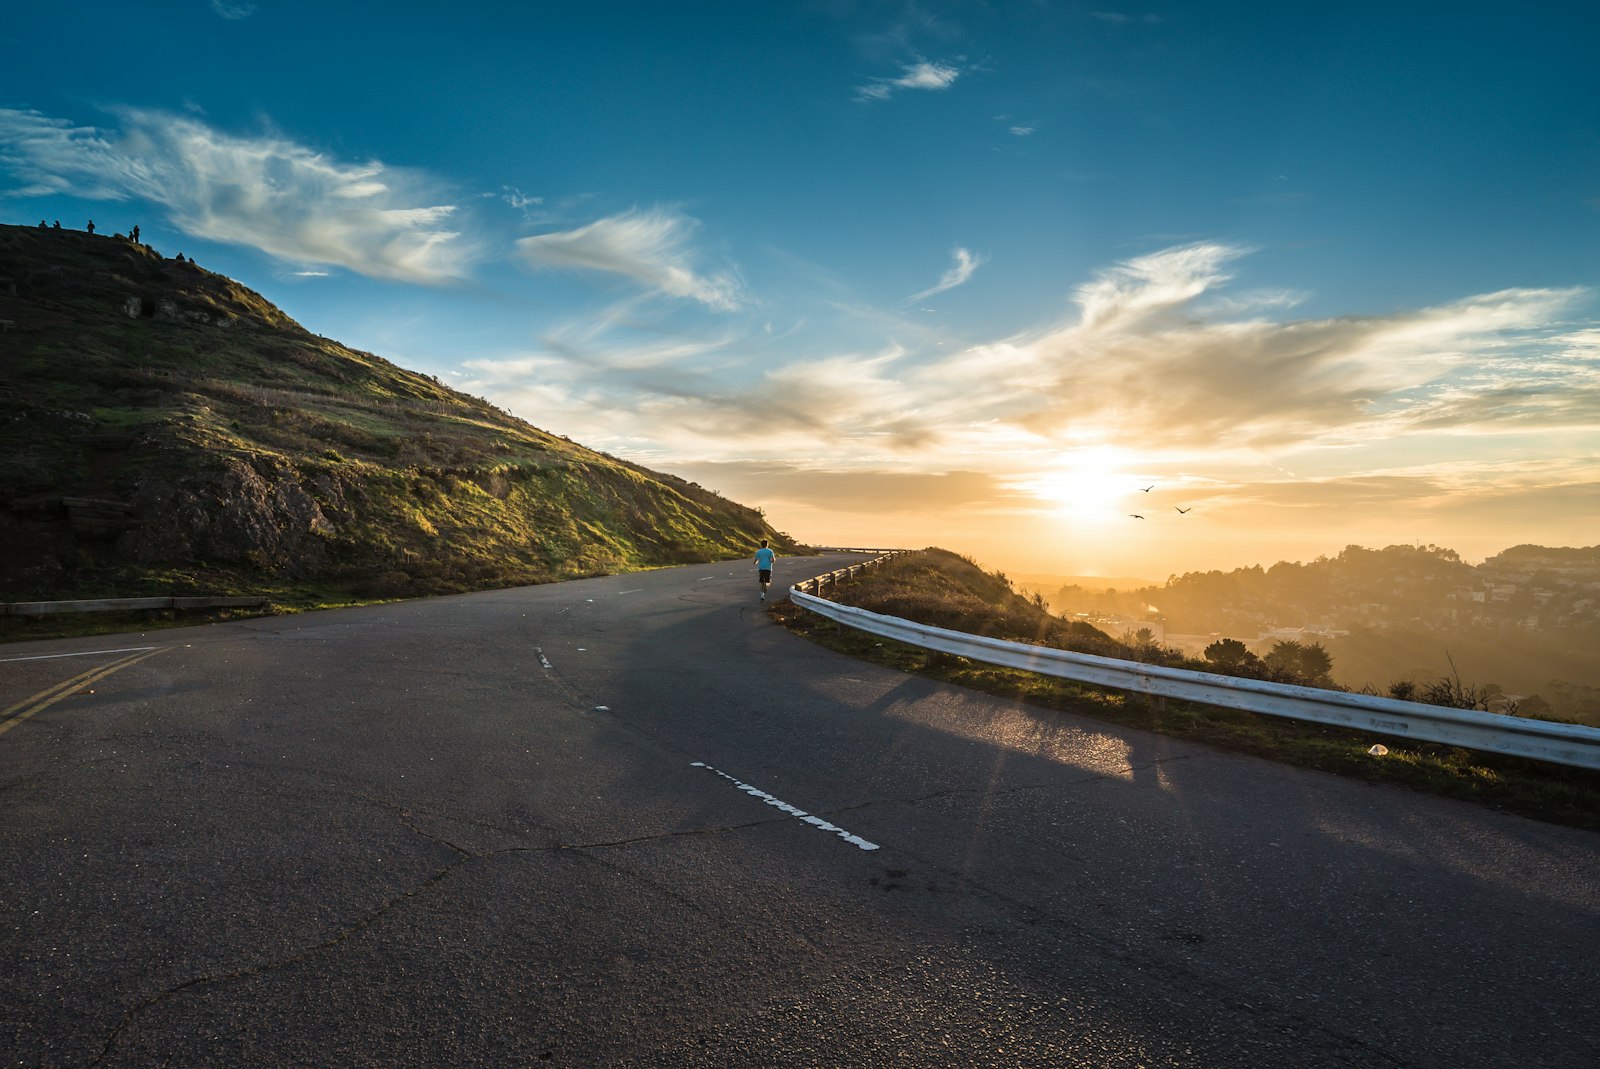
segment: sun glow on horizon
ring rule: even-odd
[[[1127,473],[1129,456],[1124,451],[1107,445],[1060,455],[1055,469],[1042,471],[1017,481],[1016,488],[1052,506],[1053,513],[1067,520],[1098,525],[1122,517],[1135,510],[1130,508],[1128,498],[1140,492],[1136,477]]]

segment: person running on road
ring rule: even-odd
[[[775,552],[769,547],[767,539],[762,539],[760,548],[756,551],[754,560],[758,570],[758,579],[762,590],[761,601],[765,602],[772,577],[773,566],[776,556]]]

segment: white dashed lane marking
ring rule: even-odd
[[[865,851],[878,850],[879,846],[851,833],[819,817],[812,815],[709,765],[697,761],[691,763],[691,767],[703,768],[730,782],[738,789],[776,808],[820,829],[834,834]]]

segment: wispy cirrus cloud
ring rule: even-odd
[[[1584,290],[1511,289],[1400,314],[1277,321],[1258,314],[1245,318],[1201,314],[1198,300],[1230,279],[1229,265],[1248,250],[1220,244],[1199,244],[1170,249],[1110,267],[1077,289],[1078,317],[1067,323],[1006,341],[978,346],[928,369],[931,378],[978,383],[974,399],[1007,411],[1006,422],[1052,441],[1086,431],[1171,448],[1211,452],[1304,449],[1450,429],[1455,433],[1534,426],[1600,424],[1600,391],[1582,388],[1593,378],[1593,360],[1554,327],[1588,292]],[[1489,386],[1516,391],[1495,396]]]
[[[977,268],[987,261],[987,257],[974,254],[964,247],[958,247],[951,251],[954,263],[941,277],[935,285],[907,298],[905,303],[913,303],[957,287],[964,284],[970,279]]]
[[[1551,436],[1600,431],[1600,327],[1570,319],[1589,293],[1581,289],[1510,289],[1387,315],[1291,318],[1288,295],[1229,300],[1226,292],[1249,249],[1211,241],[1173,247],[1108,266],[1075,288],[1075,312],[1063,321],[947,354],[891,318],[860,319],[863,330],[892,330],[912,344],[763,361],[749,382],[714,373],[665,375],[644,368],[595,376],[581,356],[552,356],[539,373],[542,402],[565,414],[579,404],[602,441],[624,435],[632,448],[662,460],[737,458],[768,462],[807,456],[816,467],[986,471],[1011,476],[1088,442],[1107,443],[1133,455],[1179,457],[1189,466],[1244,464],[1316,450],[1355,452],[1373,443],[1429,442],[1434,453],[1479,450],[1484,437],[1532,437],[1549,451]],[[481,366],[497,396],[516,397],[518,377]]]
[[[1138,24],[1149,25],[1160,25],[1163,20],[1159,15],[1152,13],[1133,15],[1112,11],[1088,11],[1087,16],[1095,20],[1109,25],[1122,26]]]
[[[699,221],[675,211],[658,208],[646,211],[635,210],[599,220],[575,229],[526,237],[516,241],[516,249],[527,264],[535,268],[592,271],[621,276],[660,294],[694,300],[711,308],[727,311],[741,306],[741,286],[732,271],[704,272],[696,268],[692,240]]]
[[[173,225],[192,236],[256,248],[289,263],[340,266],[364,276],[433,284],[461,277],[474,252],[447,223],[457,211],[454,205],[433,203],[422,178],[378,163],[344,163],[275,134],[251,138],[222,133],[193,117],[125,107],[113,111],[121,126],[108,130],[76,125],[31,111],[0,108],[0,168],[22,183],[5,195],[28,196],[57,193],[111,201],[142,199],[165,208]]]
[[[500,197],[506,204],[523,213],[525,218],[531,219],[544,206],[545,198],[541,196],[525,194],[521,190],[511,186],[503,186]]]
[[[257,5],[241,0],[212,0],[212,10],[221,17],[228,20],[241,20],[249,17],[255,13]]]
[[[947,90],[964,72],[961,68],[950,63],[921,61],[905,66],[900,76],[892,78],[877,78],[864,85],[856,87],[856,100],[861,101],[879,101],[888,99],[900,90]]]

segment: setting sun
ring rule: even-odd
[[[1060,456],[1056,469],[1042,472],[1017,484],[1018,488],[1043,501],[1053,504],[1058,515],[1079,521],[1100,522],[1138,510],[1129,508],[1128,498],[1142,489],[1135,477],[1124,472],[1126,453],[1106,446]]]

